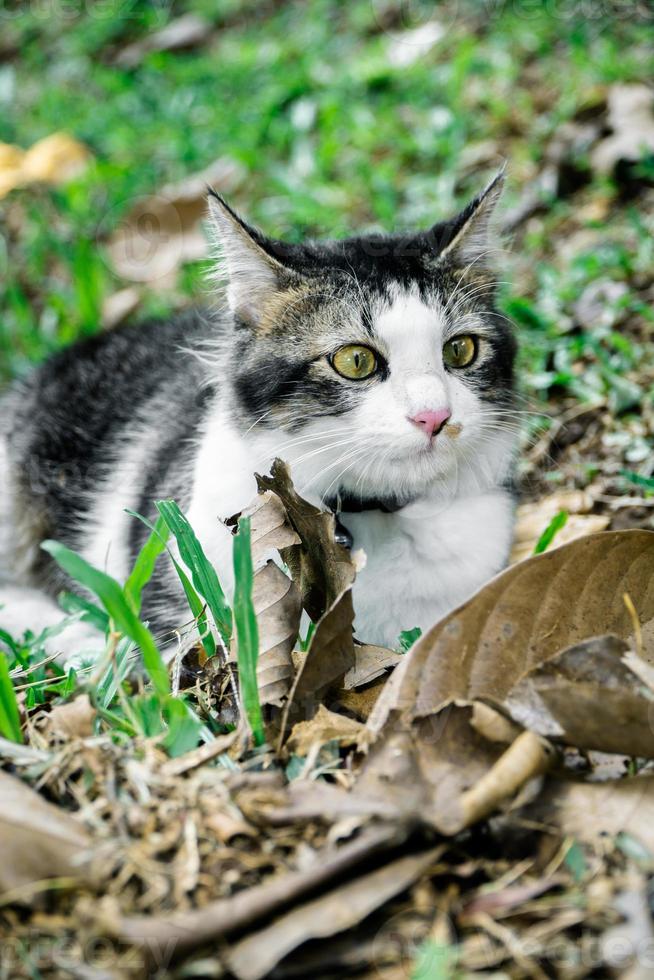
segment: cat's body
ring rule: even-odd
[[[48,597],[67,584],[38,543],[48,537],[61,541],[122,581],[147,531],[125,508],[153,517],[153,500],[173,497],[182,506],[228,591],[232,590],[231,533],[221,522],[248,505],[256,491],[254,472],[266,472],[275,456],[286,459],[300,493],[343,510],[339,518],[368,558],[355,583],[356,630],[362,640],[394,645],[400,629],[429,626],[504,566],[510,545],[513,504],[510,486],[515,433],[511,412],[514,346],[509,327],[492,309],[493,283],[484,259],[486,218],[496,191],[494,184],[453,222],[411,237],[371,238],[293,247],[267,240],[240,222],[221,202],[214,205],[229,278],[230,309],[212,313],[189,313],[171,321],[126,327],[94,338],[57,355],[4,399],[0,437],[0,601],[0,626],[16,633],[49,625],[61,614]],[[170,637],[190,616],[171,564],[161,561],[145,596],[144,613],[156,633]],[[448,368],[444,360],[469,356],[461,340],[474,339],[471,363]],[[60,647],[83,646],[89,637],[80,625],[77,637],[61,638]]]

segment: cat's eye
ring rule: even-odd
[[[477,344],[474,337],[467,335],[461,335],[451,339],[443,346],[443,359],[446,366],[452,368],[461,368],[469,366],[475,359],[477,352]]]
[[[362,380],[368,378],[376,372],[378,365],[376,354],[369,348],[361,345],[347,345],[337,350],[331,358],[331,364],[340,375],[350,380]]]

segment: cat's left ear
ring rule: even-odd
[[[257,230],[246,223],[222,198],[209,188],[208,203],[212,229],[227,278],[227,295],[230,308],[242,321],[255,328],[260,322],[267,304],[275,292],[288,286],[294,277],[292,271],[275,257],[270,250],[271,242]]]
[[[448,259],[458,265],[466,265],[477,263],[481,266],[492,265],[492,253],[497,249],[492,220],[494,210],[503,190],[504,182],[504,167],[490,182],[457,216],[445,225],[436,225],[432,231],[437,237],[442,235],[446,227],[445,243],[438,251],[438,260]]]

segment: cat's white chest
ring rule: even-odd
[[[423,631],[466,599],[504,566],[511,542],[513,501],[507,492],[498,489],[475,496],[458,499],[444,506],[433,503],[417,504],[395,514],[386,514],[375,511],[343,515],[343,522],[354,537],[354,547],[366,551],[366,565],[358,574],[354,587],[355,625],[360,640],[395,647],[400,631],[419,626]]]
[[[514,503],[508,491],[495,487],[479,491],[461,487],[460,482],[391,514],[375,510],[342,515],[342,522],[354,538],[353,548],[365,551],[366,565],[359,571],[354,585],[355,629],[359,640],[396,647],[400,631],[419,627],[424,630],[467,598],[504,566],[510,547]],[[258,455],[220,419],[216,419],[207,433],[196,462],[194,492],[188,515],[229,596],[233,588],[231,533],[220,521],[246,507],[256,494],[255,471],[267,471],[274,454],[265,459],[265,445]],[[221,461],[220,471],[216,473],[216,460]]]

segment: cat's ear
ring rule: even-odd
[[[483,267],[492,265],[492,254],[498,248],[493,226],[493,213],[503,190],[504,182],[504,168],[503,168],[478,195],[453,219],[446,224],[447,232],[446,244],[438,250],[438,260],[447,258],[457,265],[466,265],[477,263]],[[442,234],[444,225],[436,225],[433,231]]]
[[[230,308],[244,321],[255,328],[259,322],[264,309],[272,294],[283,287],[285,281],[293,274],[267,250],[265,237],[245,222],[222,198],[209,188],[208,204],[212,231],[227,282],[227,295]]]

